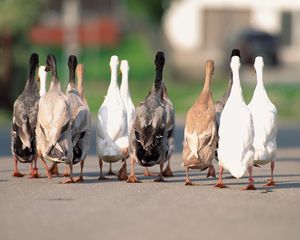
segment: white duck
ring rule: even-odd
[[[276,108],[269,98],[265,89],[263,81],[263,67],[264,65],[263,58],[259,56],[255,60],[254,67],[256,71],[257,79],[257,84],[251,100],[248,106],[252,115],[255,134],[253,144],[255,152],[254,157],[254,163],[258,165],[262,165],[271,162],[271,176],[268,180],[266,185],[269,186],[275,185],[273,178],[273,174],[275,163],[274,161],[276,153],[277,146],[276,142],[277,128],[277,112]]]
[[[38,79],[40,83],[40,87],[39,91],[40,97],[44,96],[46,93],[46,82],[47,72],[45,70],[45,65],[44,67],[43,65],[39,67],[38,72]]]
[[[220,171],[219,180],[215,187],[225,187],[222,180],[223,168],[228,169],[233,176],[240,179],[248,169],[250,175],[249,184],[244,190],[255,190],[252,174],[252,168],[254,159],[254,151],[253,147],[254,131],[252,117],[250,112],[244,100],[240,83],[239,75],[240,59],[238,56],[233,56],[230,63],[233,79],[233,85],[228,99],[221,116],[219,130],[219,149],[218,153],[219,159]]]
[[[126,109],[127,117],[127,125],[128,135],[129,135],[131,130],[135,115],[135,107],[132,101],[130,94],[128,83],[128,76],[129,68],[128,61],[126,60],[122,60],[120,65],[120,69],[122,74],[122,81],[120,87],[120,92],[124,105]]]
[[[110,61],[111,75],[111,81],[105,99],[100,108],[98,112],[96,139],[97,146],[96,147],[99,160],[100,174],[99,179],[104,179],[102,171],[103,161],[111,163],[121,160],[123,161],[123,165],[118,174],[119,180],[127,180],[126,157],[128,153],[128,141],[127,118],[126,109],[123,102],[117,80],[117,70],[119,61],[117,56],[112,56]]]

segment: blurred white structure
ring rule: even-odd
[[[174,63],[177,65],[183,65],[192,62],[205,59],[213,57],[217,65],[222,63],[225,54],[230,53],[228,48],[242,30],[252,28],[285,37],[284,38],[280,54],[282,62],[300,62],[300,27],[300,1],[290,0],[192,0],[173,0],[169,8],[165,13],[163,20],[163,27],[165,35],[172,49]]]

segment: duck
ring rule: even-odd
[[[246,172],[248,170],[250,175],[248,184],[243,190],[255,190],[254,181],[252,174],[252,168],[254,161],[254,149],[253,147],[254,131],[252,116],[249,109],[244,100],[242,89],[240,83],[239,71],[240,67],[240,58],[237,56],[232,56],[230,64],[233,82],[230,94],[225,105],[220,118],[219,135],[219,147],[218,152],[220,172],[217,184],[214,186],[221,188],[227,187],[225,186],[222,179],[223,170],[226,169],[236,178],[241,178]]]
[[[217,134],[219,130],[220,120],[221,114],[223,110],[231,91],[233,81],[232,80],[232,71],[229,79],[227,88],[225,92],[221,97],[215,104],[216,116],[217,132]],[[238,56],[240,59],[240,50],[238,49],[233,49],[231,53],[230,60],[232,56]],[[212,170],[208,172],[207,177],[211,176],[214,178],[216,178],[215,170],[213,166]],[[217,140],[217,145],[215,153],[215,158],[218,162],[218,142]],[[219,135],[218,138],[219,140]]]
[[[71,107],[69,99],[62,91],[57,72],[55,55],[48,55],[47,57],[46,72],[51,71],[52,77],[49,90],[45,95],[41,97],[39,104],[39,109],[38,114],[36,131],[38,151],[38,155],[44,165],[49,181],[52,179],[51,174],[45,160],[57,163],[68,163],[70,170],[70,178],[61,183],[74,183],[73,174],[73,154],[71,130]]]
[[[167,156],[167,165],[165,169],[164,169],[162,173],[164,177],[172,177],[174,176],[170,166],[170,160],[172,155],[175,150],[175,144],[174,140],[175,134],[175,110],[172,102],[169,97],[165,83],[162,80],[162,97],[163,103],[165,106],[166,111],[167,115],[167,124],[166,122],[167,130],[167,141],[168,145]],[[148,168],[149,167],[145,167],[144,176],[156,176],[155,174],[151,173],[150,172]]]
[[[127,180],[128,183],[136,183],[140,182],[135,175],[134,168],[135,162],[144,167],[150,167],[159,164],[160,166],[160,175],[153,181],[160,182],[164,181],[163,174],[162,174],[164,163],[166,159],[168,145],[167,140],[167,132],[166,125],[167,115],[164,103],[163,104],[162,83],[162,74],[165,61],[164,52],[158,51],[155,58],[156,72],[156,77],[150,93],[146,97],[137,107],[135,117],[129,139],[129,152],[131,168],[130,174]]]
[[[78,63],[76,55],[70,55],[68,63],[69,71],[69,80],[66,93],[68,98],[70,102],[71,110],[71,132],[73,152],[73,165],[80,162],[80,174],[78,178],[74,179],[75,182],[84,182],[83,175],[83,170],[85,159],[87,155],[89,147],[90,125],[90,114],[89,109],[80,96],[75,83],[75,71]],[[82,81],[83,77],[80,75],[81,81],[81,85],[83,84]]]
[[[127,180],[127,173],[126,160],[128,153],[128,134],[127,115],[125,107],[120,93],[120,89],[117,80],[117,73],[119,62],[117,55],[113,55],[110,60],[111,75],[111,79],[107,94],[102,104],[99,109],[96,130],[96,148],[99,161],[100,175],[99,180],[107,179],[103,175],[102,169],[103,165],[103,162],[113,163],[121,160],[123,163],[121,168],[118,173],[118,180]]]
[[[252,116],[254,128],[254,139],[253,143],[254,151],[254,164],[258,166],[270,163],[271,167],[271,176],[267,181],[266,186],[275,186],[276,184],[273,178],[273,174],[275,165],[275,161],[277,146],[276,140],[277,134],[277,111],[276,107],[269,98],[264,86],[263,77],[263,70],[264,64],[263,57],[259,56],[255,58],[254,66],[256,73],[257,79],[257,83],[251,100],[248,106],[250,110]]]
[[[45,71],[45,67],[46,66],[42,65],[40,67],[39,65],[38,74],[38,80],[40,84],[40,88],[39,91],[40,97],[44,96],[45,95],[47,91],[46,88],[46,84],[47,72]]]
[[[211,87],[212,76],[214,71],[214,64],[213,60],[207,60],[205,67],[205,80],[203,88],[199,96],[196,101],[187,113],[184,131],[183,152],[182,151],[183,165],[186,169],[186,176],[185,185],[194,185],[189,177],[189,169],[200,169],[200,171],[213,168],[212,161],[214,157],[217,140],[217,131],[215,117],[216,113],[212,96]]]
[[[13,105],[13,114],[11,132],[11,150],[14,164],[13,177],[23,177],[25,174],[20,173],[18,169],[18,162],[26,163],[30,163],[30,171],[31,177],[35,178],[39,177],[37,166],[37,151],[35,130],[37,122],[38,108],[40,96],[39,95],[37,83],[35,78],[36,70],[38,66],[39,62],[39,57],[37,53],[32,53],[30,57],[29,64],[29,77],[24,88],[22,92],[15,101]],[[31,166],[33,162],[34,167]]]

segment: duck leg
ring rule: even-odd
[[[220,169],[219,172],[220,170],[219,177],[217,184],[216,183],[215,187],[222,188],[227,188],[226,184],[225,186],[222,179],[223,169],[222,165],[220,165]]]
[[[66,177],[70,177],[70,171],[69,173],[67,164],[65,164],[63,176]]]
[[[99,165],[100,171],[100,175],[98,179],[101,180],[105,180],[108,179],[103,176],[103,174],[102,167],[103,169],[103,161],[100,157],[99,159]]]
[[[46,171],[47,176],[49,181],[49,183],[52,178],[50,171],[46,163],[44,158],[40,152],[39,153],[38,155],[42,162],[42,164],[43,164]]]
[[[52,176],[53,175],[59,176],[58,165],[58,164],[54,162],[50,168],[50,172]]]
[[[213,165],[211,165],[208,170],[207,177],[208,179],[211,175],[211,177],[216,178],[216,176],[215,169]]]
[[[34,166],[33,169],[31,165],[31,178],[40,178],[40,175],[38,174],[37,161],[38,156],[36,155],[33,161]]]
[[[186,170],[186,176],[185,185],[188,186],[192,186],[193,184],[190,179],[189,176],[189,167],[187,167]]]
[[[109,172],[108,170],[107,175],[114,176],[112,175],[116,175],[117,174],[113,172],[112,169],[112,164],[110,161],[109,166]]]
[[[121,181],[126,181],[128,179],[127,170],[126,158],[125,156],[122,160],[123,162],[123,164],[118,173],[118,179]]]
[[[131,158],[131,171],[130,175],[127,180],[127,183],[140,183],[140,182],[136,177],[134,171],[134,166],[135,162],[133,158]]]
[[[14,154],[13,158],[14,162],[14,166],[13,175],[15,177],[23,177],[25,174],[20,173],[18,170],[18,165],[17,167],[18,163],[18,160],[16,156]]]
[[[149,169],[147,168],[149,167],[145,167],[144,176],[158,176],[156,174],[150,173]]]
[[[59,183],[65,184],[70,183],[75,183],[74,179],[73,178],[73,165],[72,160],[69,164],[70,173],[69,177],[70,178],[66,180]]]
[[[84,160],[81,160],[80,165],[80,176],[74,180],[74,181],[78,183],[79,182],[84,182],[83,175]]]
[[[172,171],[170,167],[170,159],[169,157],[167,167],[165,169],[162,173],[164,177],[173,177],[174,176]]]
[[[154,179],[154,182],[165,182],[164,178],[163,177],[163,169],[164,163],[161,159],[160,164],[160,173],[158,177],[159,178]]]
[[[264,186],[269,186],[267,187],[272,186],[276,186],[276,184],[273,178],[273,173],[275,165],[275,163],[273,159],[271,162],[271,177],[267,180],[267,184]]]
[[[241,189],[244,190],[256,190],[255,186],[254,185],[254,180],[252,174],[252,167],[251,165],[248,169],[249,173],[249,182],[247,186]]]

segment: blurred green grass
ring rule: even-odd
[[[155,51],[151,50],[147,41],[143,36],[127,36],[118,47],[108,48],[96,47],[83,49],[78,59],[79,63],[84,63],[85,67],[85,90],[89,104],[91,110],[94,118],[104,99],[110,80],[110,72],[109,63],[111,55],[118,55],[120,60],[127,59],[130,67],[129,78],[130,90],[133,101],[135,105],[142,101],[151,88],[155,75],[155,70],[154,61]],[[164,78],[168,91],[170,97],[175,107],[177,117],[184,118],[186,112],[193,104],[200,93],[203,85],[204,77],[204,68],[199,80],[194,81],[190,80],[176,79],[171,75],[167,55],[164,73]],[[277,107],[280,122],[300,122],[300,109],[298,104],[300,101],[300,83],[285,84],[281,83],[266,84],[267,91],[270,98]],[[62,82],[63,89],[66,89],[68,77],[68,69],[67,65],[68,57],[64,55],[61,49],[57,47],[42,47],[36,46],[30,50],[39,53],[40,57],[40,64],[45,64],[47,54],[51,53],[55,55],[57,59],[58,71],[59,77]],[[226,90],[229,74],[226,76],[221,75],[216,68],[212,85],[213,97],[215,101],[219,99]],[[251,100],[252,94],[255,86],[249,85],[242,83],[244,96],[247,103]],[[0,124],[10,121],[11,113],[0,111]],[[50,81],[50,76],[48,76],[48,86]],[[119,82],[121,79],[121,75],[119,75]]]

